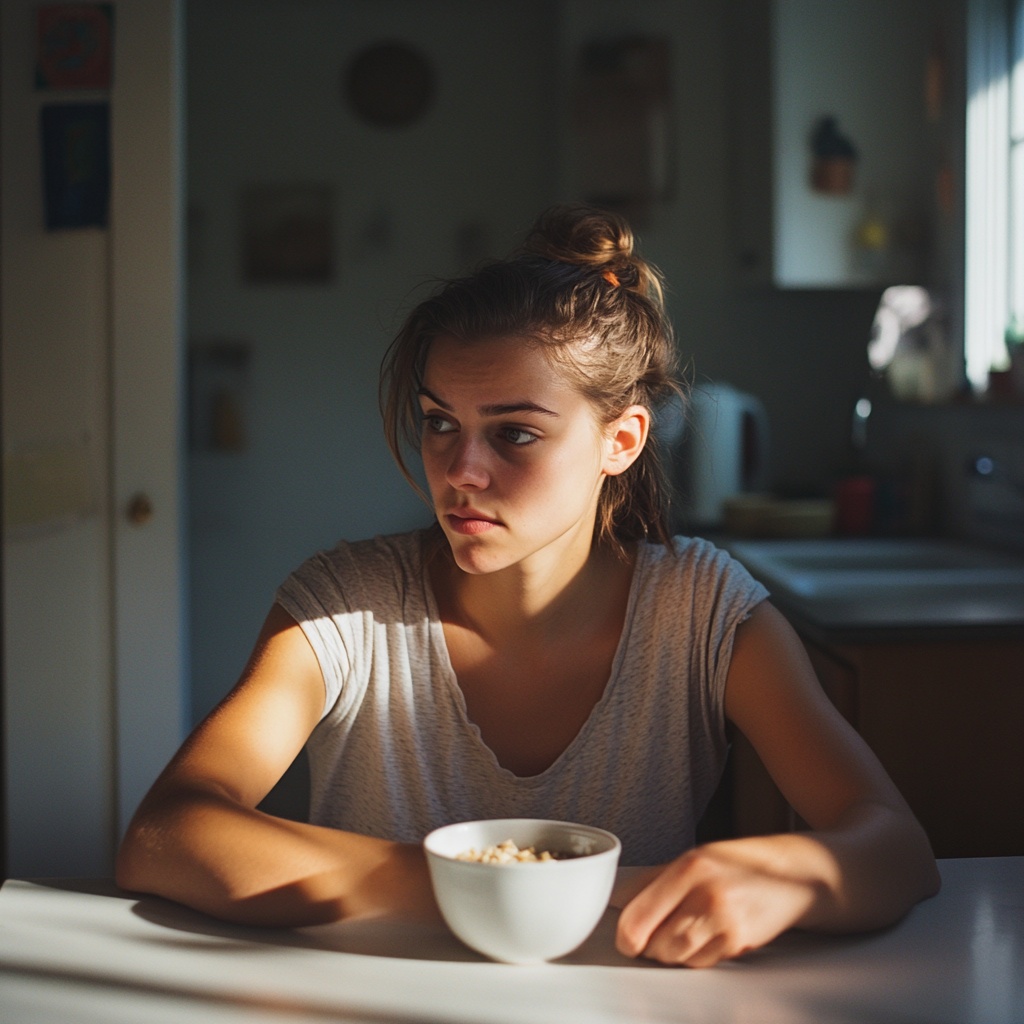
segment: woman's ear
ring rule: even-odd
[[[646,443],[650,429],[651,417],[649,410],[640,404],[629,407],[606,428],[606,454],[603,467],[604,473],[609,476],[619,475],[631,466],[641,453]]]

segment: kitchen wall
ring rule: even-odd
[[[670,194],[639,227],[644,252],[665,270],[682,361],[694,379],[723,379],[764,399],[772,425],[772,480],[792,493],[817,490],[848,469],[850,412],[864,385],[866,344],[879,293],[872,291],[785,292],[736,286],[729,256],[730,166],[729,76],[734,74],[724,6],[715,0],[645,0],[627,5],[607,0],[535,0],[513,4],[449,0],[430,3],[309,0],[207,0],[188,4],[189,336],[195,346],[219,339],[242,343],[243,365],[232,378],[247,440],[242,451],[194,451],[190,457],[193,714],[203,714],[236,678],[277,583],[303,556],[338,539],[406,528],[424,520],[424,510],[392,467],[381,437],[374,392],[378,362],[402,315],[430,278],[458,273],[474,257],[504,253],[543,206],[575,197],[568,123],[572,76],[581,42],[651,32],[670,39],[675,170]],[[241,196],[250,185],[312,183],[329,187],[336,264],[328,282],[258,286],[243,280],[239,228]],[[412,43],[429,59],[436,73],[436,98],[423,120],[405,128],[375,128],[358,121],[342,93],[341,79],[354,54],[369,43],[396,39]]]
[[[1024,403],[992,401],[979,403],[955,402],[939,405],[884,402],[876,405],[864,454],[865,466],[880,484],[895,521],[888,525],[898,532],[931,532],[1010,550],[1024,551]]]
[[[551,200],[556,153],[550,105],[556,26],[550,3],[498,4],[450,3],[440,18],[434,4],[237,2],[191,3],[188,9],[189,88],[188,119],[190,237],[189,336],[195,346],[220,337],[241,341],[250,353],[239,391],[245,441],[241,451],[198,450],[190,457],[194,712],[204,712],[235,678],[279,581],[300,559],[339,538],[405,529],[423,521],[425,509],[393,467],[382,437],[376,401],[377,366],[400,315],[431,277],[457,273],[467,261],[508,247],[536,210]],[[335,265],[328,281],[311,285],[247,284],[242,275],[239,230],[242,190],[249,185],[321,183],[328,189]],[[344,74],[353,56],[368,44],[392,39],[412,41],[436,69],[436,100],[421,122],[405,128],[374,128],[360,123],[343,95]]]

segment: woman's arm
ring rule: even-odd
[[[436,914],[425,861],[418,847],[272,817],[255,809],[301,749],[319,719],[325,697],[320,667],[300,627],[277,605],[268,616],[243,677],[228,697],[196,728],[140,804],[117,853],[116,880],[122,888],[158,894],[227,920],[261,925],[293,926],[392,911]]]
[[[720,841],[696,848],[669,864],[625,907],[619,921],[618,946],[626,954],[705,967],[766,943],[790,927],[835,931],[865,930],[894,922],[919,900],[938,891],[939,877],[927,837],[873,753],[822,692],[802,645],[779,611],[763,602],[737,632],[726,688],[726,715],[750,740],[779,788],[811,829],[806,832]]]

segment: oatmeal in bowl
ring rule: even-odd
[[[423,842],[434,892],[442,914],[453,933],[471,948],[493,959],[511,963],[541,962],[564,956],[579,946],[593,931],[608,905],[622,846],[611,832],[583,824],[543,819],[489,819],[448,825],[431,832]]]

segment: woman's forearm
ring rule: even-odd
[[[860,931],[888,925],[899,919],[917,902],[939,890],[940,880],[925,832],[911,816],[880,804],[865,804],[853,809],[832,828],[743,838],[711,844],[727,861],[779,884],[779,892],[793,893],[791,927],[833,932]]]
[[[904,915],[914,903],[938,890],[939,878],[927,840],[910,813],[884,805],[862,803],[853,808],[832,827],[816,831],[727,839],[696,847],[665,866],[654,877],[640,876],[640,892],[626,885],[618,896],[626,901],[618,923],[617,946],[624,954],[697,967],[708,966],[766,944],[791,927],[836,932],[864,930],[888,925]]]
[[[819,895],[796,925],[807,929],[827,931],[853,931],[885,926],[902,917],[915,903],[938,892],[941,882],[929,842],[922,828],[911,815],[882,804],[865,804],[854,808],[833,828],[791,835],[793,841],[819,845],[820,853],[802,851],[808,865],[818,865],[820,873]]]
[[[297,926],[321,923],[348,917],[392,913],[436,915],[425,859],[418,847],[277,818],[242,805],[214,791],[196,788],[170,796],[147,798],[125,836],[117,857],[116,880],[122,888],[164,896],[225,920],[267,926]]]

